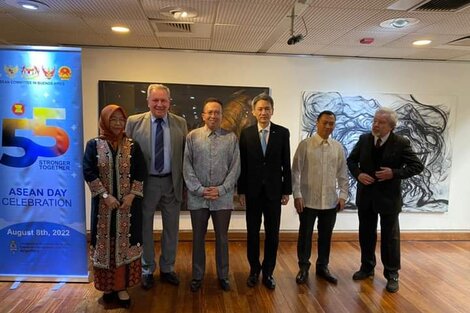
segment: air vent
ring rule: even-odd
[[[185,32],[190,33],[191,31],[191,24],[187,23],[180,23],[166,22],[163,22],[159,23],[155,23],[158,32]]]
[[[424,3],[414,8],[413,11],[430,12],[457,12],[462,10],[466,8],[470,5],[470,0],[432,0],[430,1],[424,1]]]
[[[176,22],[164,20],[150,19],[149,20],[155,32],[158,37],[168,37],[201,38],[210,38],[212,28],[211,24],[200,23],[184,22]]]

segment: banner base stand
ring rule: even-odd
[[[21,283],[21,281],[16,281],[11,285],[10,290],[14,290],[18,288]]]

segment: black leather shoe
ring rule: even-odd
[[[225,291],[230,291],[230,284],[228,279],[219,279],[219,283],[221,288]]]
[[[299,284],[305,284],[307,282],[309,274],[308,269],[300,269],[296,277],[296,283]]]
[[[105,293],[103,293],[102,300],[103,298],[103,302],[108,303],[110,303],[114,301],[117,297],[117,292],[113,291],[115,292]]]
[[[360,270],[356,272],[355,272],[352,278],[354,279],[352,280],[364,280],[368,278],[373,278],[374,274],[374,271],[367,272]]]
[[[171,271],[173,272],[160,272],[160,280],[164,282],[166,282],[173,285],[178,286],[180,282],[175,272]]]
[[[151,289],[154,285],[154,278],[152,274],[146,274],[142,276],[141,287],[146,290],[147,290]]]
[[[192,292],[196,292],[201,288],[202,284],[202,280],[192,279],[190,285],[190,289]]]
[[[337,284],[338,281],[336,277],[333,276],[327,268],[323,268],[325,269],[319,269],[316,271],[316,275],[320,277],[333,284]]]
[[[272,290],[275,289],[276,285],[276,283],[272,275],[265,276],[263,275],[262,283],[263,281],[263,283],[267,288]]]
[[[386,285],[386,290],[391,293],[396,293],[399,289],[399,283],[398,278],[389,278]]]
[[[248,278],[247,279],[247,286],[252,288],[253,287],[259,282],[259,273],[256,273],[250,272],[250,274]]]

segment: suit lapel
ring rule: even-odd
[[[173,130],[172,132],[172,123],[175,123],[173,117],[170,113],[166,113],[168,114],[168,125],[170,133],[170,140],[171,150],[171,154],[170,158],[173,159],[173,152],[175,148],[174,149],[175,143],[175,135]]]

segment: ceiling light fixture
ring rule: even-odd
[[[196,10],[192,8],[188,7],[178,7],[172,6],[170,7],[165,7],[159,10],[159,13],[165,16],[174,18],[175,19],[182,19],[193,18],[197,16],[198,15]]]
[[[130,31],[131,30],[127,27],[123,26],[114,26],[110,28],[112,29],[112,31],[120,33],[126,33]]]
[[[418,23],[419,23],[419,20],[415,18],[394,18],[396,19],[391,19],[381,22],[380,25],[383,28],[401,29],[404,28],[409,27]]]
[[[45,3],[39,1],[33,0],[5,0],[5,4],[6,3],[17,8],[33,11],[44,11],[49,9],[49,6]]]
[[[412,44],[416,46],[422,46],[430,44],[433,41],[429,40],[416,40],[418,41],[414,41]]]

